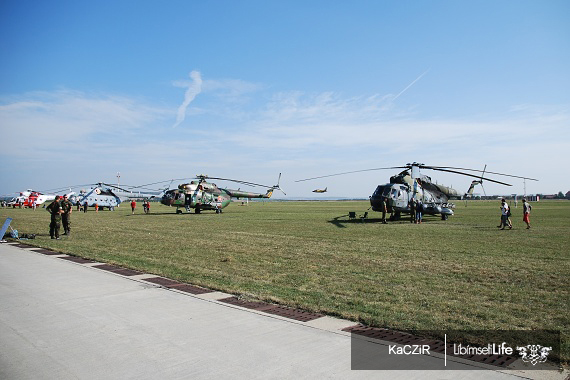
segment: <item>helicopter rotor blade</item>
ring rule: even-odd
[[[510,177],[523,179],[535,181],[539,181],[537,179],[526,177],[513,175],[502,173],[487,171],[483,170],[483,171],[475,169],[463,168],[452,167],[430,166],[426,166],[426,168],[430,168],[435,170],[436,168],[443,169],[468,170],[467,171],[481,172],[485,173],[498,175]]]
[[[170,182],[170,183],[169,187],[174,181],[182,181],[192,179],[196,179],[196,177],[189,177],[185,178],[171,179],[160,181],[155,182],[132,187],[132,189],[140,188],[157,184],[165,183]]]
[[[132,193],[132,190],[127,190],[123,188],[119,187],[115,185],[104,183],[100,183],[100,185],[104,185],[108,187],[113,187],[111,188],[117,189],[124,192],[131,193]]]
[[[439,171],[448,172],[467,176],[476,178],[480,178],[482,180],[484,179],[488,181],[508,186],[513,186],[510,184],[499,181],[487,178],[481,177],[477,175],[470,174],[461,172],[455,170],[451,170],[445,169],[438,167],[425,166],[424,168]]]
[[[207,177],[207,179],[222,180],[229,181],[246,185],[262,187],[270,188],[274,186],[271,186],[265,185],[251,182],[239,180],[230,179],[217,177]]]
[[[238,180],[218,177],[212,177],[204,175],[198,175],[200,176],[182,178],[172,179],[161,181],[154,182],[136,186],[131,187],[131,189],[137,189],[158,184],[170,182],[169,183],[168,187],[170,187],[174,181],[180,181],[200,179],[200,183],[209,180],[220,180],[229,181],[237,183],[246,185],[262,187],[271,188],[277,188],[279,187],[270,186],[247,181]]]
[[[82,184],[80,185],[76,185],[61,187],[53,189],[46,190],[44,191],[39,191],[42,193],[47,194],[52,193],[56,193],[56,194],[60,192],[65,191],[71,188],[80,188],[92,185],[90,184]]]
[[[315,177],[304,179],[293,181],[296,182],[302,182],[317,179],[330,177],[343,175],[348,174],[363,172],[379,170],[394,169],[405,168],[403,169],[409,168],[406,166],[399,166],[395,167],[391,167],[375,168],[360,170],[345,172],[327,175]]]

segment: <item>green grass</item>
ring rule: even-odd
[[[59,241],[52,241],[48,236],[49,214],[44,210],[0,210],[0,218],[13,217],[12,225],[22,233],[36,233],[41,235],[28,242],[42,247],[157,274],[190,283],[245,296],[339,316],[372,325],[407,331],[455,329],[562,329],[563,338],[562,357],[566,362],[570,357],[569,299],[570,201],[545,201],[533,203],[532,230],[526,230],[522,221],[522,207],[515,209],[513,217],[514,230],[497,230],[500,216],[498,201],[458,202],[455,216],[446,221],[428,215],[422,225],[411,224],[406,220],[383,225],[377,222],[348,221],[349,210],[361,215],[370,205],[364,201],[341,202],[281,202],[251,203],[247,206],[231,205],[220,215],[212,213],[175,215],[174,209],[152,203],[152,215],[143,215],[141,209],[133,216],[126,204],[115,210],[72,214],[72,237]],[[379,218],[379,213],[371,213],[370,218]]]

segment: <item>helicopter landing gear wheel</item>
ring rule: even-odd
[[[201,212],[201,210],[199,206],[196,206],[195,210],[195,214],[200,214]]]
[[[441,216],[441,220],[444,220],[442,221],[448,220],[448,215],[446,214],[442,214]]]
[[[178,209],[176,210],[176,214],[182,214],[182,210]]]

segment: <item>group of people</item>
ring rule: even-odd
[[[71,231],[71,223],[70,219],[72,211],[72,203],[68,199],[67,194],[62,197],[58,195],[55,199],[46,209],[51,214],[50,231],[50,238],[60,240],[59,232],[62,223],[64,228],[64,235],[70,235]],[[421,224],[423,215],[423,202],[419,199],[410,199],[409,205],[411,212],[410,223]],[[503,230],[507,227],[512,230],[511,212],[510,207],[504,198],[501,201],[501,221],[498,227]],[[523,198],[523,221],[527,224],[527,229],[531,229],[530,220],[530,214],[532,206]],[[384,196],[381,205],[382,219],[382,223],[386,225],[387,200]],[[143,209],[145,214],[150,213],[150,202],[147,200],[143,200]],[[136,202],[134,199],[131,203],[132,214],[135,214]],[[84,212],[86,212],[88,207],[87,201],[84,205]],[[95,205],[96,211],[99,208]],[[78,205],[78,211],[80,206]]]
[[[511,216],[511,209],[509,205],[504,198],[502,198],[500,207],[501,211],[501,221],[499,226],[496,226],[502,230],[504,230],[506,226],[510,229],[514,228],[510,218]],[[530,221],[530,214],[532,207],[524,197],[522,201],[523,203],[523,222],[525,222],[527,226],[527,230],[531,228]]]
[[[410,214],[410,223],[421,224],[423,217],[423,204],[421,200],[412,198],[409,202]],[[511,230],[513,227],[510,217],[511,217],[511,212],[510,207],[504,198],[501,199],[501,224],[497,227],[503,230],[507,227]],[[531,229],[530,220],[530,214],[532,207],[527,201],[526,198],[523,198],[523,222],[527,224],[527,229]],[[386,225],[386,215],[388,210],[386,197],[384,197],[381,203],[382,223]]]
[[[71,223],[70,219],[72,211],[72,203],[68,199],[67,194],[62,197],[58,195],[52,203],[45,208],[51,214],[50,229],[50,235],[51,239],[60,240],[60,233],[61,224],[63,224],[64,231],[64,235],[70,235],[71,231]]]
[[[76,206],[77,208],[77,212],[83,211],[85,214],[87,211],[89,206],[87,201],[86,201],[82,204],[79,202],[78,201]],[[96,211],[98,211],[98,205],[96,202],[94,205]]]
[[[417,224],[421,224],[422,223],[423,213],[423,205],[422,201],[418,198],[419,199],[412,199],[409,201],[409,205],[411,212],[410,222],[413,223]]]
[[[150,203],[149,201],[145,199],[143,202],[143,210],[145,214],[151,213],[150,212]],[[131,206],[132,214],[134,215],[136,208],[137,202],[134,200],[131,201]]]
[[[411,223],[421,224],[423,219],[423,202],[419,199],[412,199],[409,201],[409,205],[411,212]],[[386,224],[387,204],[387,198],[383,197],[381,202],[382,222],[384,224]]]
[[[51,214],[50,227],[50,237],[53,239],[60,240],[60,229],[63,224],[64,231],[63,235],[70,235],[71,231],[71,221],[70,219],[73,205],[71,201],[69,200],[67,194],[61,197],[57,195],[52,203],[45,208]],[[150,202],[146,199],[143,203],[144,212],[148,214],[150,211]],[[84,212],[87,212],[88,204],[86,201],[82,206],[79,202],[77,205],[77,210],[80,211],[82,207]],[[131,202],[132,213],[134,214],[136,206],[136,200]],[[95,203],[95,210],[98,211],[98,205]]]

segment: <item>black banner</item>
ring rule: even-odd
[[[546,330],[520,331],[489,330],[467,331],[417,331],[413,334],[378,328],[356,326],[346,330],[351,332],[351,369],[356,370],[479,370],[483,369],[506,370],[558,370],[560,366],[560,331]]]

